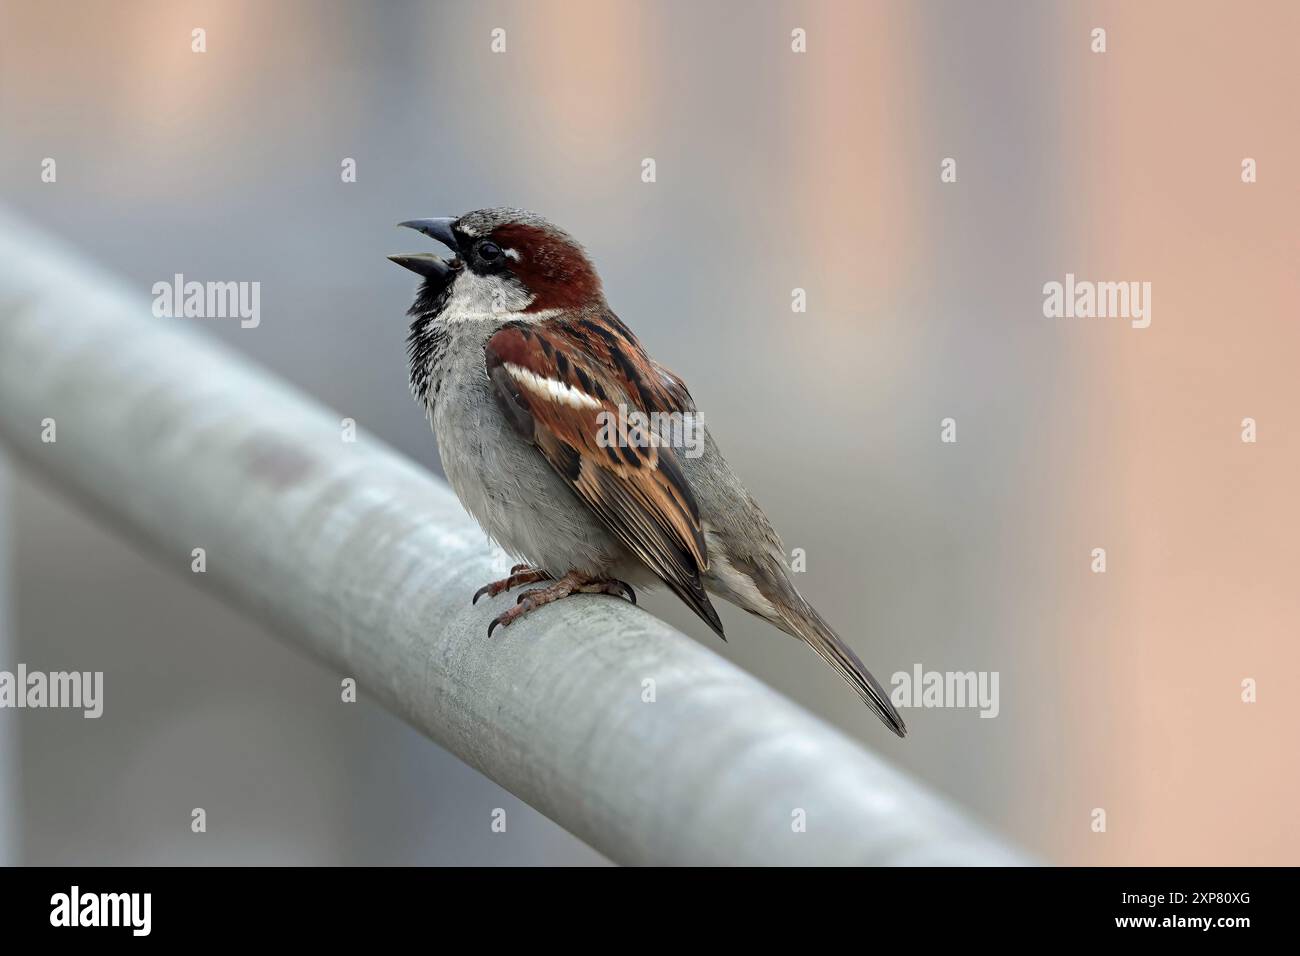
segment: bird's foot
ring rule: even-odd
[[[625,597],[635,605],[637,596],[631,586],[620,580],[609,578],[595,578],[572,571],[550,585],[525,591],[518,597],[516,605],[494,618],[488,629],[489,638],[497,626],[508,626],[534,609],[554,602],[575,593],[601,593]]]
[[[526,564],[517,564],[511,568],[511,574],[503,579],[491,582],[478,589],[473,596],[472,604],[476,604],[483,595],[494,597],[503,592],[520,585],[536,583],[541,581],[550,580],[550,575],[542,569],[532,567]]]

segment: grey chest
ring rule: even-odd
[[[432,370],[432,421],[445,474],[459,499],[492,539],[508,552],[557,575],[574,568],[602,572],[626,559],[626,551],[599,523],[538,450],[517,431],[499,407],[487,374],[482,348],[491,331],[459,330]]]

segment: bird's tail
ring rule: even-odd
[[[855,654],[838,636],[811,605],[800,599],[795,607],[781,610],[781,615],[789,633],[806,641],[822,659],[851,685],[863,700],[894,733],[901,738],[907,734],[906,726],[881,685]]]

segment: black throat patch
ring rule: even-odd
[[[431,382],[433,366],[441,360],[449,344],[449,332],[439,319],[450,295],[452,282],[436,282],[426,279],[421,285],[414,303],[407,314],[412,317],[407,340],[411,394],[417,401],[431,406],[436,397],[437,383]]]

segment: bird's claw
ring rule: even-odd
[[[532,609],[532,604],[522,605],[518,605],[514,606],[496,616],[489,624],[487,634],[490,639],[495,629],[500,626],[508,627],[517,619]]]
[[[471,602],[474,606],[479,599],[485,595],[492,597],[519,585],[533,583],[550,579],[550,575],[542,569],[532,567],[525,564],[520,564],[513,567],[510,574],[506,578],[496,581],[490,582],[477,590],[474,594]]]
[[[625,598],[635,605],[637,601],[634,589],[626,582],[616,579],[590,579],[576,572],[571,572],[548,586],[526,589],[517,597],[515,606],[500,614],[491,621],[488,627],[489,638],[498,626],[507,627],[519,618],[537,608],[554,602],[575,593],[603,593]],[[485,586],[475,597],[475,601],[483,593],[496,594],[517,583],[526,583],[530,580],[548,580],[549,576],[535,569],[513,575],[504,581]]]

